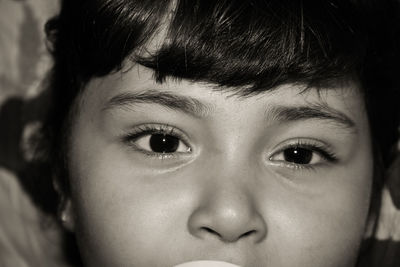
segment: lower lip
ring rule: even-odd
[[[219,261],[207,261],[203,260],[205,261],[195,261],[187,262],[174,266],[175,267],[241,267],[227,262]]]

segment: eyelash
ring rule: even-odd
[[[138,139],[147,135],[156,134],[160,134],[160,133],[175,137],[179,139],[183,144],[187,146],[191,149],[191,146],[190,146],[186,136],[178,129],[174,127],[167,124],[144,124],[138,126],[133,130],[122,137],[123,142],[134,148],[136,150],[152,158],[163,159],[172,159],[178,157],[177,153],[178,154],[183,154],[179,152],[169,153],[162,153],[152,152],[139,148],[133,143],[138,140]]]
[[[274,154],[269,157],[270,161],[275,154],[281,153],[288,149],[294,148],[298,148],[309,149],[314,153],[318,153],[320,157],[330,163],[335,163],[339,161],[339,159],[330,146],[321,144],[313,140],[295,140],[279,149],[278,152],[272,153]],[[290,162],[284,162],[285,166],[295,169],[305,169],[314,170],[316,164],[298,164]]]

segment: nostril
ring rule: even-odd
[[[246,232],[242,234],[239,238],[239,239],[242,238],[249,236],[253,234],[256,234],[257,231],[256,230],[252,230],[247,232]]]
[[[213,235],[215,235],[219,237],[220,238],[222,237],[221,234],[214,230],[210,228],[206,227],[201,227],[201,230],[205,231]]]
[[[257,234],[257,230],[251,230],[244,233],[239,236],[236,236],[236,238],[230,238],[227,236],[225,236],[209,227],[201,227],[200,230],[202,230],[202,231],[210,234],[213,236],[215,236],[222,240],[228,240],[233,241],[250,236],[255,235]]]

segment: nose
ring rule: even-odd
[[[205,194],[201,203],[193,212],[189,218],[188,223],[189,232],[196,237],[202,239],[216,238],[226,243],[230,243],[237,242],[241,240],[248,240],[255,243],[262,241],[266,237],[267,228],[266,223],[262,215],[258,212],[251,195],[239,190],[233,190],[225,188],[220,190],[217,187],[209,191]]]

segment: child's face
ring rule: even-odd
[[[218,91],[208,84],[168,81],[161,85],[154,82],[151,71],[136,65],[130,71],[92,80],[79,100],[77,113],[74,118],[70,143],[71,197],[73,207],[69,210],[84,261],[89,266],[107,266],[166,267],[187,261],[217,259],[248,267],[269,266],[354,266],[368,214],[373,168],[369,130],[363,101],[356,84],[350,83],[318,92],[313,89],[300,93],[303,88],[297,85],[286,85],[276,90],[245,98]]]

